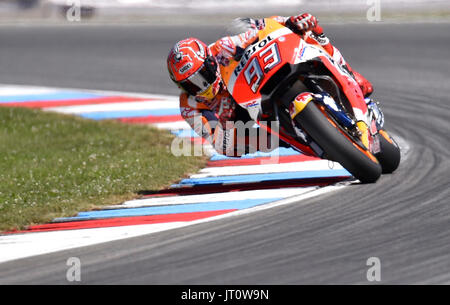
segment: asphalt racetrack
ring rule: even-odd
[[[66,284],[67,257],[79,257],[82,263],[82,284],[367,284],[367,260],[371,257],[379,257],[381,264],[381,283],[450,283],[450,122],[450,62],[448,58],[450,45],[450,23],[434,24],[374,24],[324,25],[325,31],[353,67],[372,81],[375,87],[374,97],[380,101],[386,117],[387,128],[407,141],[409,149],[396,173],[382,177],[376,184],[352,186],[301,202],[244,215],[159,233],[0,264],[0,283],[43,284]],[[171,94],[177,94],[178,90],[169,80],[165,67],[167,52],[177,40],[193,35],[210,43],[226,34],[226,27],[172,26],[76,26],[40,26],[4,27],[0,28],[0,83],[35,85]]]

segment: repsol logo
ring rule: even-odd
[[[235,69],[233,74],[237,77],[242,70],[244,68],[248,61],[251,56],[266,46],[269,42],[273,40],[273,38],[269,35],[263,40],[259,42],[248,47],[243,55],[241,60],[239,64]]]

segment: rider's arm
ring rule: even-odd
[[[180,96],[180,107],[181,115],[196,133],[213,144],[214,140],[214,130],[217,124],[218,119],[212,111],[205,105],[196,101],[195,97],[189,95],[183,92]]]
[[[240,22],[244,24],[249,29],[245,32],[237,35],[224,37],[213,43],[209,47],[212,53],[222,65],[227,65],[230,58],[232,58],[239,54],[239,50],[240,52],[258,40],[258,31],[265,28],[265,24],[264,19],[241,18]],[[310,41],[321,45],[332,57],[334,54],[336,49],[331,44],[328,38],[323,34],[323,30],[315,17],[310,14],[301,14],[303,15],[285,17],[283,16],[271,16],[270,18],[287,27],[296,32],[303,32],[312,31],[312,37],[308,37]]]
[[[237,55],[239,50],[243,50],[258,40],[258,28],[252,28],[247,31],[243,33],[237,35],[231,36],[227,36],[220,39],[214,43],[212,43],[209,47],[212,53],[217,59],[219,63],[225,66],[229,64],[229,59]]]
[[[271,18],[295,31],[300,33],[304,33],[310,31],[308,35],[305,35],[304,39],[309,43],[314,44],[318,44],[324,48],[330,56],[332,56],[336,63],[340,65],[345,65],[346,63],[343,57],[340,52],[336,47],[332,45],[328,37],[325,36],[323,29],[318,23],[317,18],[310,14],[306,13],[301,15],[288,17],[276,16],[271,17]]]
[[[258,40],[258,30],[263,29],[265,25],[264,19],[257,19],[245,18],[240,20],[250,28],[246,32],[233,36],[228,36],[224,37],[209,46],[214,56],[216,56],[221,64],[226,65],[229,59],[237,55],[239,48],[241,51]],[[344,65],[345,63],[341,54],[330,42],[329,38],[324,35],[322,27],[318,24],[318,20],[310,14],[301,14],[303,15],[285,17],[283,16],[271,16],[270,18],[285,26],[286,26],[297,32],[304,32],[311,31],[311,35],[307,35],[306,40],[310,43],[321,45],[339,64]]]
[[[218,111],[223,114],[220,116],[216,114],[216,112],[210,109],[203,103],[197,101],[195,97],[182,93],[180,96],[180,105],[181,115],[196,133],[209,142],[218,153],[229,156],[236,157],[240,156],[238,152],[236,136],[236,130],[233,125],[228,126],[225,121],[228,116],[224,113],[229,111]]]
[[[228,130],[219,123],[219,119],[214,111],[210,109],[204,104],[196,100],[196,98],[185,93],[180,94],[180,105],[181,115],[196,133],[209,142],[218,153],[231,156],[234,156],[234,142],[235,130],[233,129]]]

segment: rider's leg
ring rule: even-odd
[[[353,69],[351,67],[345,60],[340,52],[337,48],[333,46],[333,52],[332,56],[335,61],[336,62],[348,70],[360,87],[364,97],[368,97],[373,91],[373,87],[371,83],[359,73]],[[360,107],[357,105],[353,105],[355,113],[357,117],[357,126],[361,134],[361,139],[364,145],[369,149],[369,127],[370,121],[368,117],[368,111],[364,111],[364,107]],[[358,109],[363,112],[359,113]]]
[[[363,93],[364,97],[368,97],[371,95],[373,91],[373,87],[371,83],[364,77],[358,72],[355,70],[347,63],[345,66],[352,75],[357,82],[361,89]]]
[[[323,28],[318,24],[312,31],[312,36],[304,37],[308,43],[312,43],[316,42],[324,48],[330,56],[332,56],[335,62],[342,66],[346,68],[357,82],[362,90],[364,97],[368,97],[373,91],[373,87],[371,83],[359,73],[351,68],[346,62],[341,53],[335,46],[331,44],[329,38],[324,35]]]
[[[337,48],[333,46],[333,52],[332,56],[334,60],[349,71],[349,72],[357,82],[361,89],[365,98],[371,95],[373,91],[373,87],[371,83],[364,77],[358,72],[355,70],[346,62],[341,53]]]

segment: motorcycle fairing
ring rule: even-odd
[[[229,66],[221,66],[221,72],[228,90],[239,105],[248,111],[253,120],[257,120],[262,109],[261,105],[262,95],[261,90],[264,86],[285,64],[296,65],[315,60],[320,60],[329,71],[335,81],[353,106],[353,111],[357,119],[366,121],[366,107],[363,95],[359,86],[349,73],[336,64],[328,54],[321,46],[309,44],[299,36],[273,19],[265,18],[266,27],[258,32],[259,40],[244,51],[240,61],[231,60]]]

